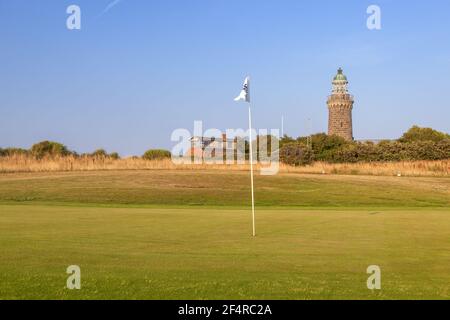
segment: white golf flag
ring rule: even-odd
[[[250,78],[248,77],[247,76],[244,82],[243,88],[239,96],[234,99],[236,101],[241,101],[250,102]]]

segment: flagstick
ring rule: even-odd
[[[256,235],[255,220],[255,216],[254,195],[254,187],[253,168],[253,164],[252,135],[252,129],[251,112],[251,108],[249,104],[249,132],[250,130],[249,136],[250,142],[249,146],[250,150],[250,157],[251,177],[251,185],[252,205],[252,212],[253,232],[253,237],[257,236]]]

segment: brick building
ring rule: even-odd
[[[185,155],[198,158],[216,158],[214,157],[221,158],[225,160],[227,155],[234,155],[234,157],[241,154],[238,145],[238,138],[230,139],[227,138],[226,134],[222,134],[221,138],[215,137],[203,137],[195,136],[191,138],[191,146],[190,151]]]

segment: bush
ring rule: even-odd
[[[92,153],[89,155],[92,157],[100,158],[104,158],[108,157],[108,153],[103,149],[98,149],[96,150]]]
[[[31,150],[30,151],[33,156],[37,158],[49,157],[62,156],[67,156],[73,154],[67,148],[67,147],[62,144],[55,142],[47,141],[43,141],[32,146]]]
[[[295,166],[307,165],[313,163],[314,157],[312,150],[308,148],[304,145],[300,143],[290,143],[283,145],[280,150],[280,161],[285,164]]]
[[[112,152],[114,153],[110,153],[109,156],[111,159],[116,160],[120,159],[120,155],[116,152]]]
[[[376,145],[372,143],[354,143],[346,146],[336,151],[332,156],[332,162],[337,162],[341,163],[350,162],[371,162],[378,161],[382,162],[395,161],[408,161],[431,160],[442,160],[450,158],[450,138],[439,142],[427,141],[419,141],[408,143],[402,143],[397,141],[393,142],[383,142]]]
[[[450,139],[450,135],[442,132],[440,132],[431,128],[422,128],[418,126],[414,126],[406,132],[399,140],[399,142],[408,143],[422,141],[429,141],[438,142],[442,141],[446,139]]]
[[[17,148],[11,148],[1,149],[0,147],[0,157],[16,155],[28,155],[29,153],[29,151],[25,149]]]
[[[279,142],[279,146],[280,148],[284,146],[285,145],[297,142],[295,139],[285,134],[280,140]]]
[[[102,149],[98,149],[93,152],[94,153],[87,154],[83,154],[81,155],[85,157],[104,158],[108,158],[113,159],[115,160],[120,159],[120,155],[116,152],[115,152],[108,154],[108,152],[106,150]]]
[[[348,142],[343,138],[335,135],[331,136],[322,133],[320,134],[316,134],[311,137],[312,145],[316,160],[323,161],[332,161],[333,155],[336,151],[344,147],[352,144],[352,142]]]
[[[153,149],[146,151],[142,157],[143,159],[148,160],[157,160],[171,158],[171,152],[166,150],[156,149]]]
[[[280,143],[280,139],[277,137],[272,135],[268,135],[262,136],[258,135],[256,141],[253,141],[253,143],[256,143],[257,149],[257,153],[256,157],[258,161],[265,160],[266,160],[272,156],[272,153],[275,153],[279,151]],[[272,146],[272,141],[274,144],[274,146]],[[278,145],[278,148],[275,147]]]
[[[407,155],[409,159],[414,160],[442,160],[450,158],[450,139],[446,139],[438,142],[426,141],[419,141],[411,143],[408,143],[409,148],[407,150]]]

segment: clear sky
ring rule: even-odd
[[[432,127],[442,131],[450,132],[450,0],[413,1],[409,0],[320,0],[316,1],[288,0],[72,0],[0,0],[0,147],[16,146],[26,148],[41,140],[58,141],[79,152],[90,152],[99,147],[126,155],[141,154],[148,148],[171,148],[170,135],[175,128],[192,129],[194,120],[202,120],[207,128],[246,128],[247,112],[245,105],[233,102],[233,98],[238,95],[245,75],[251,75],[254,122],[255,128],[280,128],[281,115],[285,116],[285,133],[294,136],[306,134],[307,119],[311,118],[313,132],[325,132],[327,128],[327,114],[326,97],[331,93],[331,80],[338,67],[342,67],[350,82],[350,90],[356,100],[354,111],[354,134],[356,139],[396,138],[413,124]],[[82,12],[82,30],[69,31],[66,27],[66,8],[71,4],[80,5]],[[372,32],[366,28],[367,8],[370,4],[380,5],[382,12],[382,30]]]

